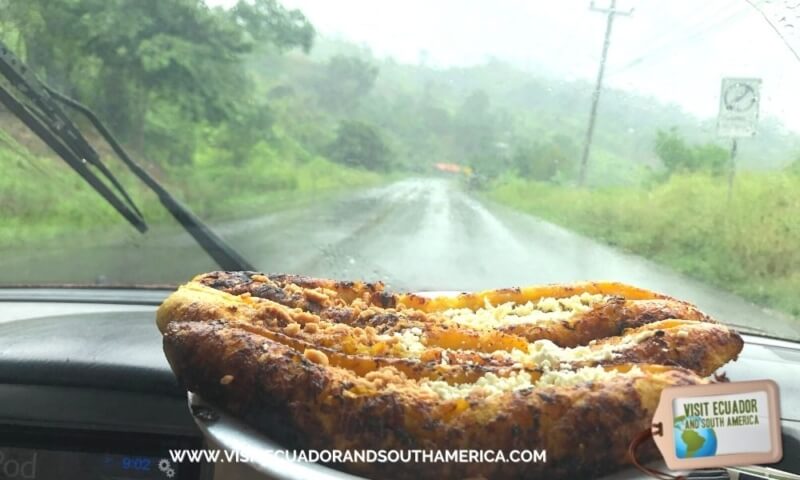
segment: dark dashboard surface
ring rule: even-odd
[[[175,464],[169,461],[169,449],[200,448],[204,441],[187,409],[185,392],[179,388],[161,352],[161,337],[154,324],[154,311],[167,292],[93,289],[0,289],[0,468],[0,478],[40,478],[44,480],[67,478],[102,479],[163,479],[183,480],[213,477],[213,465],[196,463]]]
[[[194,436],[199,434],[187,410],[185,392],[179,388],[161,350],[161,337],[154,323],[154,310],[166,292],[111,291],[78,291],[69,296],[69,290],[56,290],[57,296],[48,296],[40,290],[0,290],[0,422],[5,423],[150,433],[165,433]],[[117,300],[116,304],[106,301],[111,292]],[[11,301],[11,294],[25,300]]]
[[[179,388],[162,352],[160,333],[155,326],[154,313],[157,304],[167,292],[149,292],[143,297],[130,292],[130,303],[105,303],[98,298],[74,296],[48,301],[30,291],[23,301],[11,301],[9,291],[0,289],[0,424],[9,424],[175,434],[199,438],[199,433],[187,409],[185,392]],[[789,472],[800,472],[800,379],[800,344],[746,335],[744,349],[739,359],[723,369],[732,381],[771,378],[780,386],[784,437],[784,460],[776,467]]]
[[[0,324],[0,382],[17,384],[54,385],[95,388],[185,397],[185,392],[179,389],[161,351],[161,335],[155,327],[152,312],[95,312],[41,317],[8,322]]]

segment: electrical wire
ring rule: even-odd
[[[671,11],[667,8],[663,8],[648,12],[651,17],[660,19],[673,17],[682,18],[685,26],[675,30],[674,25],[667,23],[667,30],[662,30],[655,35],[638,43],[645,45],[662,45],[669,42],[675,38],[679,38],[688,32],[693,31],[707,23],[711,19],[723,13],[731,5],[715,6],[711,3],[705,3],[702,7],[696,8],[694,4],[688,9],[677,12]],[[671,1],[666,4],[671,6]]]
[[[792,44],[784,35],[778,27],[773,21],[766,13],[765,11],[758,6],[751,0],[746,0],[748,4],[758,11],[759,13],[766,21],[772,29],[781,39],[786,46],[792,53],[797,60],[800,61],[800,54],[795,48]],[[797,8],[798,4],[794,6],[788,8]],[[788,25],[792,27],[794,25]]]
[[[689,34],[654,47],[642,54],[638,55],[633,59],[618,67],[610,69],[608,73],[609,77],[639,66],[656,58],[673,49],[677,46],[690,40],[694,40],[701,38],[738,19],[750,11],[748,9],[740,9],[733,11],[718,21],[710,23],[703,21],[683,31]]]

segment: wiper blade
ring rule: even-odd
[[[43,85],[33,74],[4,44],[0,41],[0,71],[6,78],[11,86],[31,101],[34,105],[27,105],[17,98],[4,86],[0,84],[0,101],[53,150],[94,189],[140,232],[146,232],[147,226],[141,213],[129,195],[110,171],[100,160],[98,155],[81,134],[77,128],[52,99]],[[95,167],[111,186],[111,188],[88,167]]]
[[[152,176],[129,156],[112,134],[99,119],[89,108],[66,96],[49,88],[45,87],[53,97],[66,104],[85,115],[118,156],[140,180],[156,193],[161,203],[210,256],[223,268],[227,270],[255,270],[255,268],[227,243],[219,237],[185,206],[176,199]]]
[[[148,229],[142,215],[128,194],[100,160],[97,154],[70,120],[53,100],[57,100],[84,114],[127,167],[158,196],[160,202],[221,268],[228,270],[256,270],[253,266],[174,197],[154,178],[128,155],[112,134],[89,108],[41,83],[19,59],[0,41],[0,73],[6,76],[14,87],[32,100],[38,109],[30,108],[18,100],[0,85],[0,100],[75,170],[142,234]],[[96,166],[117,191],[118,196],[87,167],[87,163]]]

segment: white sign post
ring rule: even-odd
[[[761,80],[756,78],[723,78],[721,84],[719,111],[717,123],[717,132],[720,137],[732,139],[728,184],[728,201],[730,203],[735,172],[735,157],[737,149],[737,138],[750,137],[756,135],[760,98],[760,90]]]

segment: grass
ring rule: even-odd
[[[288,205],[294,206],[320,199],[335,192],[378,184],[387,178],[376,173],[345,167],[302,151],[292,152],[279,144],[275,150],[261,143],[246,162],[240,165],[222,164],[213,161],[215,152],[209,148],[197,153],[191,164],[157,172],[157,177],[168,189],[205,221],[218,222],[275,211]],[[85,242],[102,243],[134,231],[131,226],[74,172],[59,159],[44,152],[34,153],[0,129],[0,221],[0,253],[7,256],[19,245],[33,246]],[[108,160],[109,165],[129,191],[149,224],[156,226],[175,223],[155,195],[116,162]]]
[[[650,186],[585,189],[507,178],[493,184],[487,193],[490,198],[655,261],[764,305],[800,316],[800,189],[800,175],[776,172],[764,173],[740,173],[736,179],[731,203],[727,202],[727,185],[724,179],[701,174],[677,175],[663,183]]]

